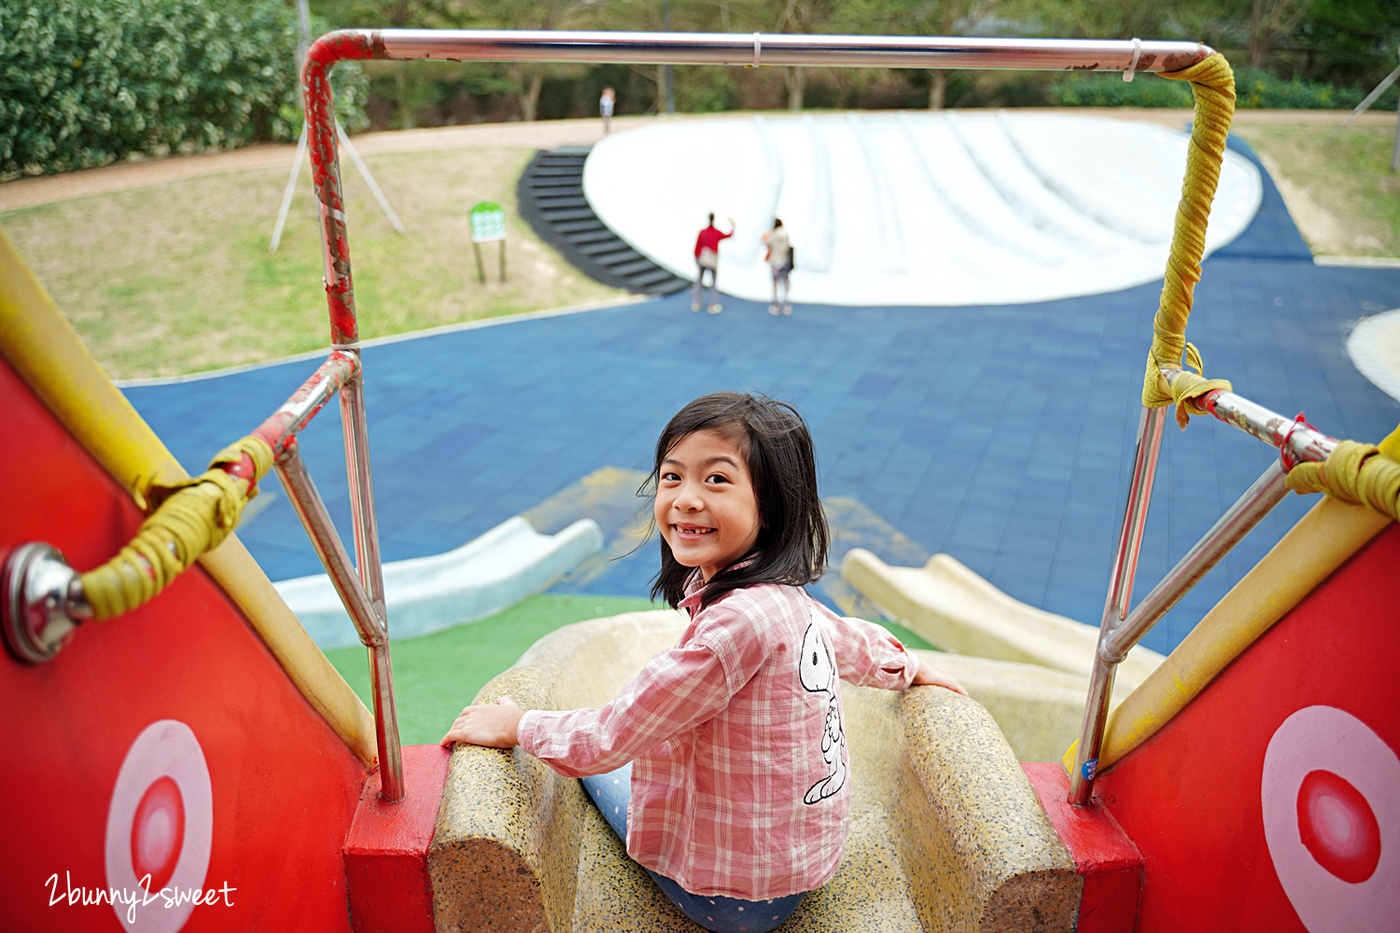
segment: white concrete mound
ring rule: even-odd
[[[678,275],[694,278],[694,237],[713,211],[722,230],[732,216],[738,232],[721,246],[720,291],[743,298],[767,302],[772,289],[760,236],[781,216],[796,250],[791,294],[795,302],[859,306],[1012,304],[1110,292],[1162,279],[1185,169],[1188,135],[1152,123],[1056,114],[949,113],[857,113],[682,122],[652,126],[607,137],[595,146],[585,165],[584,190],[599,218],[637,250]],[[1263,192],[1258,170],[1247,159],[1227,150],[1208,230],[1207,253],[1241,235],[1257,211]]]

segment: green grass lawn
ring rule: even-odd
[[[509,668],[534,642],[555,629],[569,623],[627,612],[660,608],[640,598],[555,595],[533,595],[496,616],[424,636],[391,641],[391,657],[402,744],[431,744],[439,741],[462,708],[472,702],[482,687],[495,675]],[[372,711],[366,648],[351,647],[326,650],[327,657]]]
[[[1232,130],[1254,148],[1278,184],[1296,224],[1316,256],[1400,258],[1400,175],[1388,171],[1396,136],[1393,126],[1350,126],[1329,140],[1333,125],[1248,124]]]
[[[328,347],[329,333],[318,228],[308,170],[304,170],[277,254],[267,251],[286,181],[286,169],[260,169],[203,177],[14,210],[0,214],[0,223],[108,374],[118,379],[181,374],[254,362]],[[533,150],[496,148],[385,154],[365,160],[408,232],[396,233],[357,172],[346,171],[344,181],[358,318],[362,338],[392,335],[441,325],[622,297],[623,293],[585,277],[537,239],[516,211],[515,185]],[[471,204],[492,200],[507,210],[507,282],[499,282],[497,244],[486,244],[487,284],[478,283],[467,218]]]
[[[329,335],[316,221],[308,171],[304,172],[278,253],[266,251],[287,176],[283,169],[259,169],[192,179],[4,212],[0,222],[108,373],[119,379],[189,373],[326,348]],[[406,236],[395,233],[356,171],[343,173],[361,334],[369,338],[459,322],[615,298],[624,294],[584,277],[537,239],[516,212],[515,184],[532,150],[489,148],[382,154],[366,160],[407,229]],[[1330,125],[1252,124],[1234,128],[1271,167],[1300,229],[1317,255],[1400,257],[1400,178],[1388,171],[1394,129],[1384,126],[1352,126],[1329,142]],[[467,223],[468,208],[479,200],[493,200],[507,209],[509,282],[496,282],[494,246],[487,244],[488,284],[477,283]]]

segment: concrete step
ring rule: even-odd
[[[564,221],[581,220],[595,217],[591,209],[587,207],[580,208],[556,209],[541,208],[540,213],[549,221],[553,223]]]
[[[666,294],[682,288],[688,283],[639,254],[598,219],[582,189],[582,172],[590,147],[572,146],[538,153],[517,183],[517,196],[521,214],[540,236],[583,272],[608,285],[648,294]]]
[[[568,241],[582,248],[586,244],[592,244],[601,241],[607,241],[616,239],[615,235],[600,224],[595,227],[588,228],[574,232],[567,232],[566,237]]]
[[[655,264],[649,259],[639,255],[636,260],[619,264],[614,264],[612,268],[614,272],[626,276],[631,280],[633,276],[640,275],[656,268]]]
[[[586,198],[580,195],[554,195],[538,198],[536,203],[545,211],[563,209],[585,208],[589,206]]]

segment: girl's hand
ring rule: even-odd
[[[913,680],[912,685],[930,685],[942,687],[960,695],[968,696],[966,689],[950,674],[932,666],[924,659],[920,657],[920,667]]]
[[[492,705],[470,705],[464,708],[439,744],[445,745],[460,742],[489,747],[508,748],[518,743],[517,729],[524,712],[509,696],[502,696]]]

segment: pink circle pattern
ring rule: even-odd
[[[1265,753],[1261,783],[1262,820],[1267,847],[1281,885],[1298,916],[1310,933],[1390,933],[1400,912],[1400,793],[1400,758],[1380,736],[1356,716],[1335,707],[1318,705],[1296,710],[1273,733]],[[1331,772],[1355,790],[1372,815],[1379,833],[1380,851],[1373,870],[1362,882],[1347,882],[1319,862],[1303,839],[1305,828],[1299,825],[1299,801],[1307,776],[1318,771]]]

